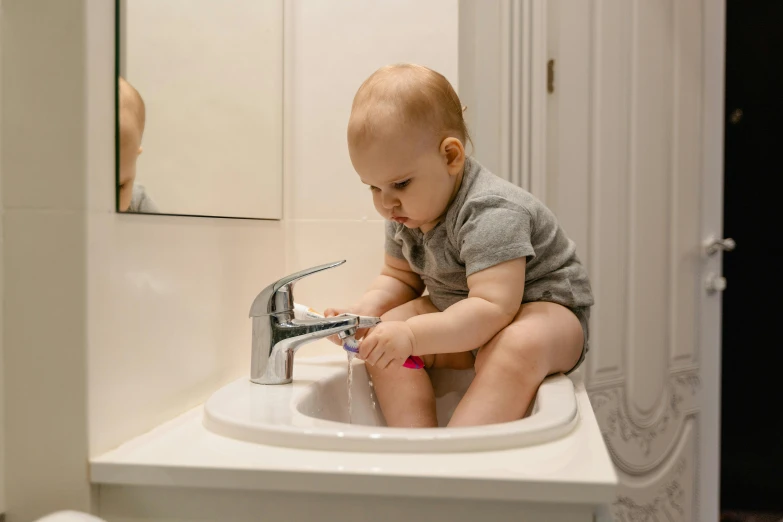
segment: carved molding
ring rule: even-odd
[[[673,476],[658,490],[656,495],[651,501],[644,503],[638,503],[628,495],[619,495],[612,507],[613,517],[616,522],[657,522],[661,520],[687,520],[685,506],[688,484],[683,485],[683,476],[687,468],[687,460],[683,457],[678,462],[673,471]],[[660,515],[664,515],[663,519]]]
[[[698,491],[698,466],[699,428],[697,422],[692,419],[686,421],[682,432],[678,437],[676,447],[657,471],[640,476],[623,476],[623,471],[618,471],[621,481],[616,501],[611,506],[614,520],[620,522],[693,522],[700,519],[698,499],[693,490]]]
[[[617,467],[628,474],[635,475],[646,473],[656,468],[671,452],[686,420],[695,414],[701,384],[697,370],[670,375],[664,393],[665,406],[656,421],[648,426],[642,426],[635,422],[629,412],[624,382],[612,387],[590,391],[590,398],[605,441]]]

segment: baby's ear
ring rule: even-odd
[[[454,175],[460,173],[463,167],[465,159],[465,152],[463,144],[459,139],[452,137],[447,137],[441,142],[440,149],[440,153],[446,160],[447,166],[450,174]]]
[[[143,151],[143,147],[140,146],[138,150],[138,155],[141,155]]]

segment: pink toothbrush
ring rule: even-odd
[[[342,339],[343,343],[343,349],[350,352],[355,353],[359,352],[358,346],[359,342],[352,336],[348,336]],[[424,362],[419,356],[409,356],[404,363],[403,366],[411,369],[420,369],[424,368]]]

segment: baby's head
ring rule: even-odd
[[[141,141],[145,125],[145,103],[137,91],[127,81],[120,77],[119,82],[119,151],[120,155],[119,192],[119,210],[124,212],[128,210],[131,202],[134,182],[136,177],[136,165],[138,157],[142,153]]]
[[[352,164],[363,182],[371,187],[375,207],[384,218],[397,220],[411,229],[434,225],[444,213],[459,187],[465,160],[465,144],[469,137],[463,114],[463,108],[456,93],[444,76],[421,65],[401,64],[383,67],[371,75],[360,87],[354,99],[348,130],[348,145]]]

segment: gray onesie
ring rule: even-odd
[[[395,257],[405,259],[425,283],[433,304],[441,311],[468,296],[467,276],[513,259],[527,257],[523,303],[541,301],[558,303],[572,310],[582,325],[585,341],[581,363],[588,348],[588,318],[593,299],[587,272],[577,257],[575,244],[566,235],[553,213],[530,193],[494,175],[469,156],[466,160],[462,183],[457,194],[440,223],[426,234],[391,221],[386,224],[386,252]]]
[[[144,187],[138,184],[134,184],[132,194],[132,199],[129,208],[126,212],[133,213],[150,213],[152,214],[159,213],[159,209],[152,199],[148,196]]]

